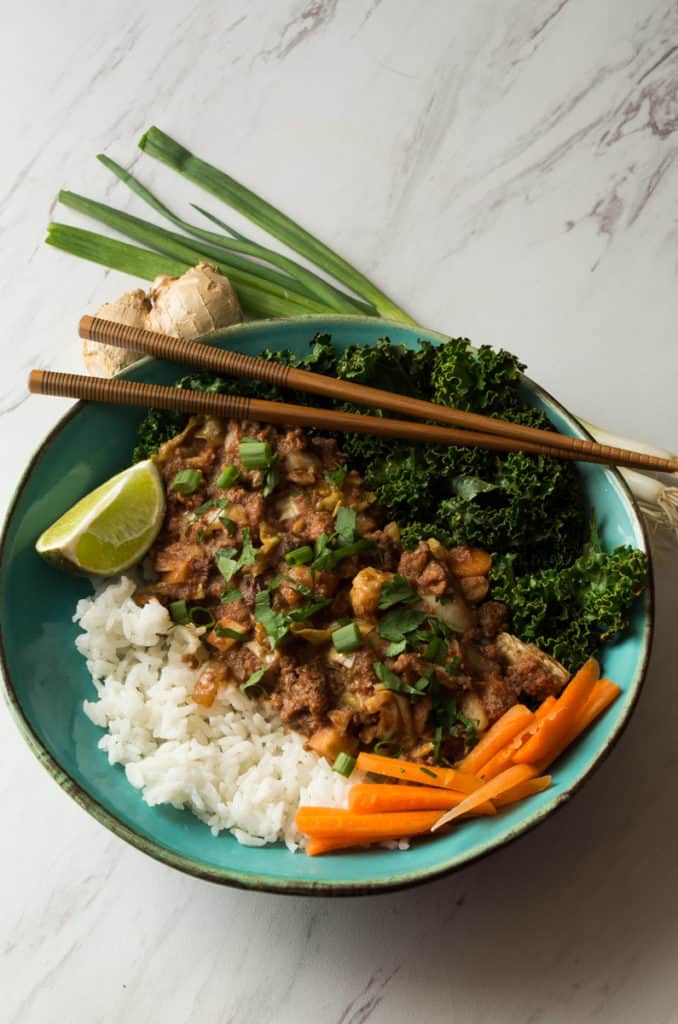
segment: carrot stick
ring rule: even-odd
[[[511,767],[483,785],[455,808],[447,812],[439,818],[432,827],[433,831],[476,808],[481,803],[487,800],[493,800],[520,783],[537,775],[537,769],[530,765],[519,764]]]
[[[348,800],[350,810],[359,813],[371,813],[388,811],[437,810],[449,809],[456,806],[464,800],[468,794],[432,787],[423,787],[411,785],[374,784],[366,783],[354,785],[349,791]]]
[[[516,785],[502,794],[494,798],[495,807],[501,807],[523,799],[533,794],[541,792],[549,786],[551,782],[551,776],[546,775],[541,777],[528,779],[523,782]]]
[[[458,768],[462,771],[477,774],[484,764],[529,724],[533,721],[534,715],[524,704],[516,704],[507,711],[494,723],[483,737],[464,759],[459,763]]]
[[[412,785],[365,784],[354,785],[349,791],[348,804],[350,810],[360,813],[370,813],[386,811],[395,811],[449,809],[456,806],[464,800],[468,794],[432,787],[423,787]]]
[[[540,721],[534,733],[513,755],[513,764],[534,764],[547,756],[550,750],[555,749],[567,734],[571,727],[575,716],[573,709],[557,705]]]
[[[553,748],[545,758],[539,762],[538,767],[540,771],[548,767],[573,741],[577,737],[621,694],[621,688],[609,679],[599,679],[596,683],[592,693],[584,707],[577,716],[570,730],[557,747]]]
[[[513,764],[513,756],[535,731],[536,724],[550,712],[557,702],[555,697],[549,695],[534,712],[533,721],[525,728],[510,742],[495,754],[482,768],[479,772],[479,776],[482,781],[487,781],[494,778]]]
[[[368,842],[375,842],[406,837],[427,832],[440,816],[437,810],[387,813],[362,814],[340,809],[307,806],[303,806],[298,809],[295,821],[299,831],[314,838],[329,838],[352,837],[355,841]]]
[[[310,856],[315,856],[331,851],[356,847],[364,847],[385,841],[384,836],[361,836],[343,835],[338,837],[314,837],[309,839],[306,846],[306,853]],[[495,816],[497,812],[492,801],[485,801],[469,813],[469,817],[484,816]],[[395,839],[404,838],[400,836],[387,837]]]
[[[367,845],[367,841],[363,839],[358,839],[342,837],[337,839],[331,838],[313,838],[308,840],[305,850],[306,854],[310,856],[317,856],[334,850],[350,848],[356,846]]]
[[[539,723],[534,734],[513,756],[514,763],[535,764],[547,758],[552,750],[558,749],[571,730],[579,712],[585,705],[592,693],[600,671],[598,662],[591,657],[581,668],[563,691],[550,712]]]
[[[357,759],[357,770],[437,787],[470,793],[479,787],[480,783],[474,776],[469,773],[450,768],[431,767],[400,759],[392,758],[361,751]]]

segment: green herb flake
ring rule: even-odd
[[[328,481],[336,487],[340,489],[347,475],[348,471],[345,466],[340,466],[335,470],[325,472],[325,475]]]
[[[215,631],[216,635],[221,638],[229,638],[241,642],[248,638],[248,631],[242,632],[216,624]]]
[[[355,510],[342,505],[338,510],[335,523],[336,532],[340,545],[348,545],[352,544],[356,536],[356,525],[357,519]]]
[[[219,516],[219,521],[221,524],[227,531],[230,536],[234,535],[237,531],[237,525],[234,521],[229,518],[225,516]]]
[[[271,607],[270,590],[262,590],[255,597],[255,621],[261,623],[268,636],[273,648],[277,647],[280,642],[289,631],[291,621],[289,617],[280,612],[276,611]]]
[[[191,618],[186,600],[179,600],[170,603],[169,608],[170,615],[173,621],[178,624],[185,625],[191,622]]]
[[[378,607],[381,611],[400,603],[411,603],[419,599],[419,595],[409,582],[406,577],[396,574],[393,579],[385,582],[382,586],[379,596]]]
[[[252,673],[247,680],[241,687],[243,693],[247,694],[252,690],[259,688],[264,692],[265,692],[264,688],[260,686],[261,679],[262,679],[266,672],[266,668],[262,668]]]
[[[427,617],[427,612],[408,608],[390,610],[381,619],[379,623],[379,635],[384,639],[397,643],[416,630]]]

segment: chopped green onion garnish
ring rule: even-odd
[[[362,636],[358,627],[355,623],[351,623],[332,632],[332,640],[335,650],[339,653],[349,653],[359,648],[362,642]]]
[[[178,600],[173,602],[169,605],[169,609],[172,620],[178,624],[188,624],[191,620],[186,600]]]
[[[186,494],[191,494],[195,492],[202,482],[202,473],[200,470],[188,469],[177,472],[171,484],[171,488],[179,493]]]
[[[205,528],[200,528],[197,532],[197,537],[198,543],[202,543],[204,539],[206,532]]]
[[[339,753],[332,766],[332,770],[347,778],[351,775],[356,763],[356,759],[344,752]]]
[[[420,771],[424,774],[434,779],[438,778],[437,777],[436,773],[430,769],[425,767],[421,766]]]
[[[262,668],[252,673],[242,687],[242,692],[247,693],[248,690],[256,688],[259,684],[266,671],[266,668]],[[261,688],[263,692],[263,687],[261,687]]]
[[[241,632],[227,627],[223,627],[217,624],[215,630],[217,636],[221,638],[229,638],[240,642],[246,639],[248,635],[247,631]]]
[[[262,442],[250,439],[247,439],[239,444],[239,457],[244,467],[249,470],[260,470],[267,469],[271,464],[273,456],[269,442]]]
[[[229,535],[233,535],[237,530],[237,524],[231,519],[225,516],[219,516],[219,522],[224,526],[227,531]]]
[[[263,497],[266,498],[273,492],[279,481],[280,475],[278,455],[273,455],[269,468],[268,468],[264,478]]]
[[[240,590],[235,588],[224,592],[221,598],[221,603],[226,604],[237,601],[242,600],[243,596]]]
[[[395,752],[389,756],[397,757],[399,754],[399,747],[396,741],[387,739],[380,740],[374,745],[373,752],[378,753],[381,751],[391,749]]]
[[[285,555],[285,563],[292,566],[301,565],[311,562],[314,556],[313,550],[310,546],[306,545],[289,552]]]
[[[342,505],[338,510],[335,523],[337,536],[340,544],[346,545],[350,544],[354,541],[356,534],[356,525],[357,519],[355,510]]]
[[[435,730],[434,737],[434,760],[437,765],[440,761],[440,755],[442,736],[442,726],[438,725]]]
[[[232,484],[236,482],[240,475],[239,469],[233,465],[226,465],[222,471],[216,482],[216,486],[222,489],[229,488]]]
[[[207,608],[200,606],[195,606],[190,611],[190,620],[197,626],[204,626],[211,629],[215,624],[215,620],[211,612]]]
[[[347,475],[348,469],[344,466],[340,466],[335,470],[326,472],[326,477],[330,483],[339,488],[341,487]]]

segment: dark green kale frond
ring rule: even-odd
[[[559,568],[549,567],[521,575],[514,574],[514,556],[503,556],[492,569],[492,586],[493,596],[508,603],[512,609],[513,631],[525,641],[533,643],[554,656],[572,671],[598,650],[602,642],[613,639],[627,627],[633,602],[644,588],[647,574],[647,561],[642,551],[626,546],[621,546],[608,553],[603,550],[593,529],[591,538],[577,558],[568,565]]]

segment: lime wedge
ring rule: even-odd
[[[140,561],[153,543],[161,527],[165,509],[165,496],[162,478],[154,463],[148,459],[121,472],[81,499],[39,537],[35,550],[43,557],[60,568],[72,569],[90,574],[106,576],[115,575]]]

